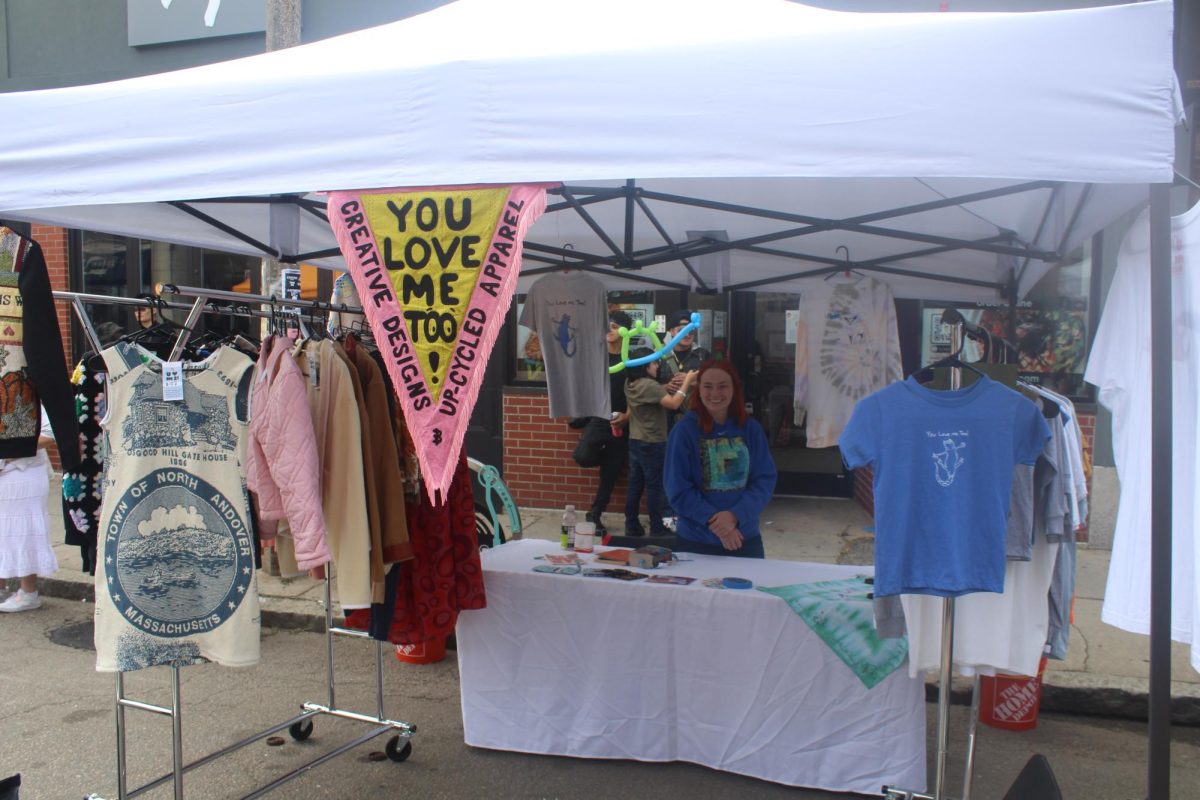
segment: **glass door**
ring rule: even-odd
[[[840,452],[836,447],[808,448],[803,423],[797,420],[794,406],[796,327],[798,321],[799,293],[737,293],[732,301],[732,354],[743,380],[750,411],[763,427],[771,444],[772,455],[779,473],[776,493],[787,494],[847,497],[851,495],[853,484],[844,468]]]

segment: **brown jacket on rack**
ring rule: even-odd
[[[365,468],[374,476],[377,492],[383,563],[387,565],[413,559],[413,552],[406,521],[403,478],[391,420],[386,380],[376,361],[351,337],[347,337],[345,348],[347,355],[356,366],[366,406],[365,429],[369,429],[371,443],[370,462]]]

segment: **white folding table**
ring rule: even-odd
[[[784,784],[877,795],[884,784],[923,789],[926,783],[924,685],[900,668],[869,690],[781,598],[753,590],[715,589],[702,585],[704,577],[747,577],[757,586],[774,586],[844,578],[872,571],[867,567],[700,556],[656,571],[698,578],[687,587],[534,572],[540,554],[560,551],[554,541],[518,540],[483,553],[488,608],[460,614],[457,633],[465,739],[472,746],[531,753],[658,762],[685,761]]]

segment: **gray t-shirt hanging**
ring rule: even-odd
[[[519,323],[536,331],[540,340],[546,371],[551,417],[597,417],[608,419],[611,412],[608,372],[608,356],[605,336],[608,329],[607,295],[602,283],[585,272],[572,271],[546,275],[533,284],[527,295]]]

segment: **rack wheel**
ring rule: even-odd
[[[410,741],[405,740],[402,748],[400,746],[401,736],[394,736],[388,740],[385,751],[389,759],[398,763],[403,762],[408,759],[412,751],[412,745]]]
[[[292,724],[289,728],[289,733],[294,740],[299,741],[303,741],[310,737],[314,729],[314,725],[311,719],[306,719]]]

